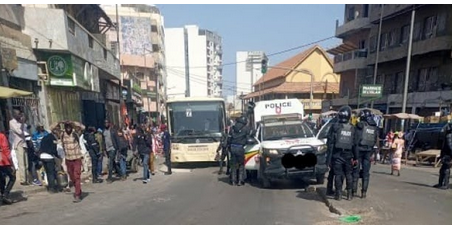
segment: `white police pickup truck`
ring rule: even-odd
[[[303,104],[297,99],[285,99],[280,100],[263,101],[257,102],[254,111],[254,127],[253,138],[246,147],[245,166],[248,175],[257,178],[263,187],[270,187],[272,179],[291,178],[298,179],[296,178],[316,179],[318,183],[324,184],[325,173],[329,170],[326,164],[326,145],[316,137],[314,133],[303,120],[304,114]]]

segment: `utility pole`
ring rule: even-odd
[[[121,111],[122,111],[121,105],[122,106],[124,102],[125,104],[122,93],[123,80],[122,67],[121,58],[121,54],[119,30],[120,30],[119,25],[119,15],[118,4],[116,4],[116,31],[117,47],[118,57],[120,74],[119,85],[119,94],[120,108],[120,115],[121,123],[125,121],[125,117],[122,117]],[[113,118],[112,116],[110,119]]]
[[[383,20],[384,4],[381,5],[380,17],[378,33],[377,40],[377,48],[375,64],[374,71],[373,82],[374,86],[376,84],[378,68],[379,57],[380,49],[382,24]],[[373,110],[374,104],[374,100],[372,100],[371,103],[371,107]],[[359,109],[359,104],[358,107]]]
[[[402,113],[406,113],[407,99],[409,81],[409,76],[411,60],[412,50],[412,46],[414,29],[415,13],[415,9],[413,5],[413,7],[411,17],[410,33],[408,47],[407,61],[406,68],[405,78],[403,95],[402,106]],[[402,131],[406,130],[405,129],[405,119],[402,119],[401,126]]]

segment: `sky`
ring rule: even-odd
[[[157,5],[164,17],[165,28],[183,27],[185,25],[197,25],[201,28],[216,32],[223,38],[223,63],[230,63],[235,61],[237,51],[264,51],[267,55],[307,44],[330,37],[335,35],[336,20],[339,20],[339,25],[343,23],[344,4],[328,5],[214,5],[186,5],[174,4],[172,5]],[[233,90],[235,85],[235,65],[228,65],[223,67],[223,95],[235,94]],[[310,47],[309,46],[286,53],[269,57],[269,64],[274,65]],[[339,44],[340,40],[334,38],[317,44],[327,49]]]

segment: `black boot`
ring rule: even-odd
[[[9,200],[9,195],[5,195],[1,197],[1,199],[2,203],[7,205],[11,205],[13,202],[10,198]]]
[[[353,195],[352,190],[347,190],[347,200],[351,201],[353,199]]]
[[[366,198],[366,191],[362,191],[361,198],[364,199]]]
[[[342,192],[337,190],[336,189],[335,196],[335,200],[340,201],[342,200]]]

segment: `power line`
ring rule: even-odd
[[[316,44],[322,42],[335,38],[336,38],[335,36],[331,36],[326,38],[325,38],[312,42],[302,45],[294,47],[284,50],[269,54],[267,57],[274,56],[289,52],[295,50],[299,49]],[[226,63],[219,66],[224,66],[235,65],[239,63],[243,63],[247,61],[237,61],[235,62]],[[170,68],[185,68],[187,67],[179,66],[165,66],[163,67]],[[194,67],[189,67],[189,69],[198,68],[207,68],[207,66],[192,66]]]

